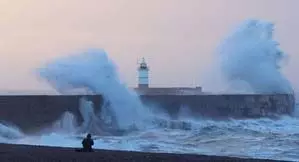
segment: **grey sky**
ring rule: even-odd
[[[216,46],[227,33],[240,22],[249,18],[256,18],[276,22],[276,37],[284,50],[291,55],[289,64],[285,71],[288,77],[296,84],[298,80],[295,75],[298,62],[298,51],[297,44],[299,21],[296,16],[299,1],[295,0],[125,0],[14,0],[5,0],[0,2],[0,72],[2,76],[0,83],[0,89],[23,90],[43,90],[48,89],[46,84],[39,83],[32,73],[33,69],[49,59],[65,55],[90,47],[104,48],[119,67],[123,78],[131,86],[136,85],[136,63],[138,58],[145,57],[150,65],[151,69],[151,84],[162,86],[194,86],[200,83],[201,75],[210,61]]]

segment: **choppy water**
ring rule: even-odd
[[[104,149],[131,150],[157,152],[165,152],[188,153],[263,158],[299,161],[299,118],[293,117],[283,117],[277,120],[264,119],[248,120],[213,121],[205,120],[184,120],[192,125],[190,130],[182,130],[165,128],[149,127],[145,129],[147,125],[143,121],[154,118],[143,105],[135,94],[130,92],[118,76],[117,69],[112,61],[104,51],[92,50],[79,55],[56,60],[39,69],[38,74],[62,94],[71,89],[82,88],[89,92],[103,94],[105,101],[112,103],[107,108],[114,117],[116,128],[128,129],[132,124],[140,130],[127,135],[118,137],[110,136],[97,137],[94,147]],[[221,43],[217,56],[215,71],[208,71],[209,74],[215,74],[216,79],[211,76],[212,80],[208,80],[213,91],[237,90],[262,93],[292,93],[293,89],[286,77],[280,73],[280,61],[286,56],[278,47],[279,43],[273,40],[273,23],[256,20],[251,20],[243,23]],[[28,136],[24,135],[16,129],[0,125],[0,142],[26,144],[72,147],[80,147],[81,141],[78,134],[64,133],[57,129],[39,136]],[[67,114],[68,118],[63,121],[65,132],[72,132],[72,116]],[[204,85],[204,89],[208,89],[209,85]]]
[[[299,119],[285,116],[278,120],[265,119],[251,120],[244,120],[216,121],[207,120],[187,121],[192,123],[192,130],[183,130],[163,128],[158,128],[141,131],[133,132],[125,136],[97,136],[95,142],[95,148],[118,150],[132,150],[152,152],[186,153],[216,155],[225,155],[243,157],[265,158],[281,160],[299,161]],[[53,131],[54,132],[32,137],[25,136],[18,139],[10,140],[3,137],[0,142],[25,144],[55,146],[74,147],[81,147],[81,139],[77,137],[84,135],[65,134]]]

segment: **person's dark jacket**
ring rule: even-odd
[[[82,142],[83,147],[83,151],[86,152],[92,152],[93,150],[92,149],[92,145],[93,147],[94,143],[93,139],[89,138],[84,138]]]

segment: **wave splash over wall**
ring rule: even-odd
[[[242,23],[230,34],[223,40],[217,49],[215,62],[213,65],[213,75],[210,76],[213,81],[214,91],[217,89],[223,91],[253,93],[294,93],[291,85],[287,79],[281,72],[282,64],[285,60],[287,56],[279,47],[279,43],[273,39],[274,29],[274,24],[269,22],[257,20],[247,20]],[[220,82],[219,84],[215,84],[215,82]],[[215,85],[219,85],[219,87],[215,87]]]
[[[105,51],[101,49],[92,49],[81,53],[54,60],[47,64],[43,67],[38,69],[39,75],[50,84],[59,92],[63,94],[71,93],[73,89],[83,89],[92,94],[101,94],[108,103],[109,104],[105,106],[109,108],[110,115],[114,116],[115,122],[115,126],[120,129],[128,129],[132,127],[142,128],[144,126],[143,122],[147,117],[147,109],[143,106],[136,93],[129,90],[126,86],[120,79],[115,65],[112,60],[109,59]]]
[[[208,120],[190,119],[188,108],[182,108],[181,116],[188,128],[187,130],[169,129],[173,124],[169,119],[167,124],[164,119],[156,120],[158,124],[165,125],[166,129],[151,129],[135,132],[127,136],[115,137],[101,137],[95,141],[95,147],[105,149],[130,150],[157,152],[173,152],[220,155],[241,156],[295,160],[299,159],[297,145],[299,130],[298,118],[284,117],[280,120],[262,119],[217,121]],[[217,90],[230,91],[235,92],[240,89],[244,92],[261,93],[270,93],[293,92],[290,84],[280,71],[282,66],[279,65],[286,55],[278,47],[278,43],[273,40],[273,24],[257,20],[250,20],[243,23],[224,40],[218,49],[215,67],[218,73],[213,73],[220,78],[210,81]],[[102,114],[108,114],[114,118],[119,128],[127,128],[134,124],[141,128],[147,116],[142,116],[149,113],[140,102],[137,95],[129,90],[121,81],[118,76],[116,67],[103,50],[95,49],[53,61],[38,70],[38,74],[62,94],[72,93],[73,89],[84,89],[91,94],[102,94],[105,98],[104,110]],[[77,123],[72,122],[75,117],[67,111],[54,126],[63,127],[63,136],[59,131],[36,137],[25,137],[22,133],[10,126],[0,125],[0,135],[4,134],[3,141],[7,142],[7,137],[19,139],[12,142],[14,143],[37,144],[54,146],[75,147],[81,147],[78,138],[72,138],[70,132],[76,132]],[[83,127],[90,122],[90,116],[97,115],[93,112],[92,103],[83,98],[81,102],[80,110],[84,120]],[[220,80],[223,84],[216,84]],[[204,85],[204,89],[209,89]]]

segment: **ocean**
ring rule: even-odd
[[[153,128],[140,131],[136,131],[129,133],[124,136],[94,136],[95,140],[95,148],[103,149],[139,151],[152,152],[185,153],[213,155],[221,155],[241,157],[266,158],[280,160],[299,161],[299,118],[285,116],[280,119],[274,120],[270,119],[244,120],[215,121],[209,120],[202,120],[184,121],[191,123],[191,130],[174,129],[166,128]],[[75,147],[81,147],[81,140],[86,134],[75,134],[67,132],[57,131],[36,136],[20,136],[16,138],[10,139],[3,137],[0,142],[20,144],[41,145],[52,146]],[[16,130],[9,130],[14,132],[8,132],[11,134],[18,134]]]
[[[113,62],[103,49],[92,49],[70,56],[54,60],[36,70],[37,74],[46,81],[61,94],[66,94],[75,89],[82,88],[91,93],[101,94],[111,103],[102,109],[108,110],[103,114],[91,114],[90,103],[86,103],[80,110],[85,122],[82,126],[93,129],[87,125],[95,118],[103,118],[110,116],[114,123],[115,129],[127,129],[133,125],[137,129],[130,131],[122,136],[108,136],[94,135],[95,141],[95,148],[119,150],[131,150],[151,152],[185,153],[215,155],[222,155],[243,157],[265,158],[282,160],[299,161],[299,116],[282,116],[278,119],[272,119],[262,118],[258,119],[236,120],[232,119],[224,121],[204,120],[199,117],[193,118],[186,116],[180,120],[187,123],[192,127],[188,129],[172,129],[166,126],[161,127],[151,123],[160,114],[153,114],[140,101],[137,94],[129,90],[120,78]],[[285,54],[278,47],[278,43],[272,39],[273,24],[259,20],[250,20],[242,23],[221,43],[215,55],[216,57],[215,65],[212,69],[215,75],[209,78],[222,77],[217,79],[210,85],[206,84],[205,90],[224,92],[239,90],[252,93],[293,93],[294,89],[287,79],[280,71],[281,66],[278,62],[283,59]],[[56,122],[56,126],[49,131],[33,136],[26,135],[14,127],[0,124],[0,142],[22,144],[71,147],[81,147],[81,140],[88,131],[80,133],[75,133],[77,128],[73,125],[74,115],[66,114],[62,120]],[[169,120],[166,116],[163,120]],[[92,123],[100,125],[103,123]]]

